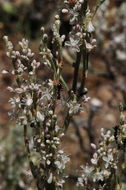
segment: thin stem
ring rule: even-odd
[[[65,81],[62,76],[61,74],[60,79],[65,89],[68,91],[69,89]]]
[[[81,52],[78,52],[77,55],[76,62],[74,67],[74,71],[73,82],[72,89],[74,93],[76,93],[77,87],[77,83],[78,77],[79,69],[81,58]]]
[[[88,70],[88,60],[89,54],[86,50],[86,46],[83,54],[83,63],[82,76],[81,85],[79,91],[79,96],[82,96],[84,92],[83,93],[85,86],[86,81]]]
[[[70,122],[72,118],[73,117],[69,115],[69,112],[68,112],[65,118],[64,123],[64,127],[63,125],[65,132],[66,132],[69,126]]]
[[[81,51],[77,53],[76,64],[75,62],[74,71],[73,84],[72,89],[74,93],[76,93],[77,87],[77,82],[78,78],[79,68],[81,60],[81,53],[82,55]],[[82,6],[81,13],[81,15],[85,16],[86,14],[86,12],[88,4],[88,0],[85,0]]]
[[[97,4],[93,14],[92,16],[92,20],[93,19],[101,5],[103,4],[105,0],[99,0],[95,3]]]
[[[91,111],[88,119],[87,128],[87,130],[89,138],[90,144],[92,143],[96,143],[93,141],[95,141],[94,132],[92,122],[95,115],[95,113],[92,109]]]

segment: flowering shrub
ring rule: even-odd
[[[85,110],[84,109],[85,104],[90,99],[86,95],[87,91],[86,82],[88,71],[88,61],[91,50],[95,48],[96,41],[93,37],[94,27],[92,23],[92,20],[96,12],[104,0],[98,0],[95,7],[91,12],[88,0],[65,0],[63,9],[61,10],[61,14],[68,16],[71,27],[71,30],[68,37],[62,35],[60,30],[61,22],[60,14],[57,14],[52,28],[53,35],[51,48],[48,47],[48,36],[42,26],[41,30],[42,34],[39,50],[40,50],[41,61],[39,62],[35,59],[35,55],[29,47],[28,40],[24,39],[18,43],[18,50],[15,49],[12,43],[7,36],[4,36],[7,49],[7,55],[11,61],[13,68],[10,72],[15,78],[15,83],[13,87],[8,87],[8,90],[16,94],[10,101],[13,109],[10,115],[19,124],[24,127],[24,139],[31,171],[36,182],[38,190],[56,190],[63,189],[63,185],[66,177],[64,170],[69,158],[64,152],[61,146],[61,141],[67,130],[71,121],[74,121],[74,116]],[[92,148],[96,149],[91,160],[91,166],[87,165],[83,168],[83,174],[78,180],[78,185],[81,185],[85,189],[91,189],[89,181],[94,189],[100,189],[107,186],[111,187],[115,187],[115,181],[113,182],[113,177],[116,176],[116,172],[117,168],[119,147],[124,145],[125,133],[125,129],[122,130],[121,126],[118,126],[115,130],[115,135],[112,135],[110,130],[106,133],[102,130],[101,135],[103,140],[99,143],[99,147],[97,150],[95,144],[91,144]],[[70,88],[66,83],[62,75],[62,70],[65,63],[65,58],[63,54],[64,49],[75,54],[74,72]],[[45,81],[40,81],[37,76],[37,71],[42,63],[46,66],[52,74],[52,78]],[[79,74],[80,64],[82,68],[82,74],[80,83],[78,83],[79,79]],[[8,73],[4,69],[3,74]],[[61,123],[61,111],[62,113],[62,122]],[[115,138],[117,146],[114,144]],[[62,109],[59,111],[59,106]],[[110,184],[112,181],[114,184]]]

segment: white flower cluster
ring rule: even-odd
[[[69,13],[70,13],[70,24],[72,24],[72,25],[76,23],[78,23],[79,19],[79,17],[80,11],[84,2],[84,0],[80,0],[75,2],[75,3],[71,8],[70,3],[68,0],[65,0],[64,3],[66,4],[66,8],[62,10],[62,13],[66,13],[64,14]]]
[[[87,5],[86,1],[82,0],[78,0],[80,1],[75,1],[75,4],[74,2],[72,6],[69,1],[65,1],[66,7],[66,8],[62,10],[63,15],[64,14],[68,14],[70,18],[70,24],[72,25],[72,29],[69,35],[69,41],[66,41],[65,43],[66,47],[70,47],[74,52],[80,52],[80,48],[83,44],[89,52],[94,48],[96,47],[96,41],[95,39],[91,39],[91,41],[87,40],[88,35],[94,32],[94,27],[92,23],[92,15],[91,15],[89,7]]]
[[[64,153],[64,151],[59,149],[61,138],[64,134],[65,133],[61,132],[60,128],[57,123],[57,116],[53,114],[53,111],[51,110],[48,112],[50,116],[51,117],[47,120],[45,124],[45,132],[43,131],[41,135],[42,136],[37,137],[37,135],[34,139],[35,148],[36,152],[39,152],[41,156],[40,161],[40,163],[42,163],[44,168],[48,168],[48,172],[44,174],[47,182],[48,182],[48,184],[55,182],[57,189],[62,187],[65,182],[64,177],[65,179],[65,174],[63,178],[62,173],[65,168],[66,164],[69,160],[69,159]],[[55,174],[54,172],[55,170]]]
[[[99,189],[103,186],[107,185],[108,181],[110,180],[111,183],[111,178],[116,170],[117,170],[118,155],[118,151],[117,148],[115,148],[113,144],[115,141],[114,134],[113,136],[111,132],[109,129],[106,133],[103,128],[102,130],[101,128],[101,138],[102,138],[99,145],[99,147],[97,150],[95,144],[91,144],[91,146],[95,151],[94,155],[93,153],[93,158],[89,161],[91,161],[91,166],[87,165],[86,166],[82,166],[82,173],[81,177],[78,178],[78,182],[77,185],[85,187],[85,189],[89,189],[88,188],[89,181],[91,183],[93,188],[95,188]]]
[[[17,123],[28,128],[31,127],[33,131],[33,135],[29,140],[28,149],[30,152],[28,153],[30,159],[38,171],[40,176],[38,177],[46,181],[42,183],[55,184],[56,188],[61,188],[64,182],[64,176],[62,174],[66,164],[70,160],[64,153],[64,151],[60,150],[61,139],[64,134],[59,125],[58,124],[57,117],[58,117],[55,113],[57,97],[56,95],[54,82],[50,78],[48,81],[41,83],[38,81],[36,72],[39,66],[40,66],[40,62],[38,62],[34,59],[34,55],[28,45],[28,40],[23,39],[19,44],[20,51],[15,51],[12,43],[8,39],[5,35],[4,39],[6,43],[7,49],[7,53],[8,57],[12,60],[13,70],[11,73],[16,77],[17,86],[13,87],[8,87],[8,91],[15,93],[15,97],[12,98],[8,101],[11,103],[13,110],[11,115],[14,117]],[[51,51],[47,48],[46,43],[47,38],[46,34],[43,34],[43,38],[41,44],[42,52],[41,50],[42,59],[43,63],[47,62],[50,64],[50,68],[53,69],[52,56]]]
[[[83,110],[83,104],[87,102],[90,98],[86,96],[85,80],[87,77],[89,52],[95,47],[96,40],[92,38],[92,33],[94,30],[92,23],[92,16],[88,5],[88,1],[83,0],[73,1],[65,0],[65,8],[62,9],[62,14],[68,14],[69,20],[72,27],[71,31],[69,34],[69,39],[64,44],[65,36],[60,34],[60,30],[61,20],[59,15],[56,15],[52,30],[53,31],[52,46],[53,51],[48,48],[48,37],[43,27],[41,28],[42,34],[42,39],[40,43],[40,52],[42,63],[47,66],[52,73],[52,80],[50,79],[44,82],[40,82],[37,77],[37,70],[41,64],[34,58],[34,54],[29,47],[28,40],[24,39],[18,43],[18,51],[14,50],[13,44],[9,41],[7,36],[4,37],[7,48],[7,55],[11,60],[13,67],[11,74],[15,76],[17,85],[13,88],[8,86],[9,91],[14,93],[15,97],[10,99],[10,102],[13,108],[12,116],[14,117],[17,123],[24,126],[24,138],[31,169],[33,175],[36,179],[37,184],[39,188],[57,190],[62,189],[65,178],[63,172],[65,166],[69,159],[60,148],[61,139],[69,125],[72,117]],[[100,144],[100,149],[94,155],[91,161],[93,166],[92,172],[96,173],[94,181],[102,180],[101,175],[103,176],[103,180],[107,178],[110,175],[105,171],[108,170],[115,169],[113,154],[109,145]],[[63,50],[67,46],[76,53],[76,61],[74,71],[72,90],[69,89],[62,76],[62,67],[64,63]],[[66,106],[66,116],[63,121],[63,126],[58,125],[60,124],[57,111],[58,99],[61,104]],[[82,74],[80,86],[77,93],[77,86],[80,62],[83,62]],[[101,159],[103,164],[101,173],[100,169],[96,171],[95,167]],[[103,140],[106,143],[109,138],[110,140],[109,134],[105,134]],[[109,159],[104,152],[104,147],[108,147]],[[65,88],[67,96],[64,96],[62,92],[63,87]],[[88,179],[84,177],[85,184]],[[6,74],[5,70],[1,73]],[[28,134],[29,130],[33,133]],[[88,172],[85,176],[89,176]],[[95,148],[95,145],[91,146]]]
[[[74,99],[68,102],[66,106],[67,106],[69,111],[69,115],[74,116],[72,115],[77,115],[79,112],[83,111],[82,105],[77,102],[76,97],[74,97]]]

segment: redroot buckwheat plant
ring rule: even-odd
[[[95,47],[96,41],[93,37],[94,27],[92,23],[92,20],[96,12],[104,0],[98,0],[94,9],[90,10],[89,4],[89,0],[65,0],[63,10],[62,8],[61,13],[56,15],[54,23],[52,27],[53,35],[51,49],[48,46],[48,36],[43,27],[41,28],[42,36],[39,51],[40,49],[41,62],[39,62],[35,59],[35,55],[29,47],[28,40],[24,39],[18,43],[18,50],[14,49],[13,44],[9,41],[7,36],[4,36],[7,49],[7,55],[11,61],[13,68],[10,72],[15,78],[15,83],[13,87],[8,87],[8,90],[15,93],[14,97],[10,99],[13,110],[11,113],[11,117],[16,120],[17,123],[24,127],[24,138],[31,171],[36,182],[38,190],[56,190],[63,189],[63,185],[66,177],[64,170],[69,158],[64,152],[61,146],[61,139],[65,134],[69,126],[70,122],[74,119],[74,115],[76,115],[83,111],[85,103],[90,99],[86,96],[87,90],[85,85],[88,71],[88,63],[90,51]],[[109,183],[116,174],[119,148],[113,147],[113,143],[116,141],[117,146],[124,146],[123,136],[125,140],[125,125],[121,125],[115,128],[115,136],[111,134],[111,131],[104,132],[102,129],[101,135],[103,140],[99,143],[99,147],[97,150],[95,144],[90,144],[96,150],[91,161],[91,166],[87,165],[83,167],[83,174],[78,180],[78,185],[81,185],[85,189],[91,189],[90,181],[93,189],[103,189],[106,185],[109,186]],[[69,52],[73,53],[75,56],[73,79],[69,88],[62,75],[62,70],[65,63],[65,60],[63,52],[64,49]],[[37,76],[37,71],[42,63],[46,66],[52,74],[52,78],[45,81],[40,81]],[[61,28],[61,15],[67,15],[71,29],[69,36],[61,35],[60,26]],[[78,77],[80,66],[82,67],[82,75],[80,83],[78,83]],[[4,69],[3,74],[7,72]],[[59,106],[61,110],[57,109]],[[61,117],[61,112],[63,113]]]

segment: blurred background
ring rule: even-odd
[[[88,81],[87,79],[88,96],[92,98],[86,106],[85,112],[76,118],[76,123],[71,124],[68,130],[65,138],[62,143],[65,151],[70,157],[71,159],[66,171],[70,177],[68,182],[65,187],[65,190],[76,189],[75,185],[80,165],[85,163],[92,156],[92,151],[90,147],[90,143],[97,143],[99,138],[100,129],[101,127],[110,128],[114,127],[117,123],[119,118],[119,113],[118,108],[121,101],[126,106],[126,0],[106,0],[105,2],[98,11],[94,20],[95,32],[94,36],[97,40],[97,48],[91,53],[90,60]],[[32,178],[25,153],[25,148],[23,142],[22,128],[16,125],[15,122],[10,120],[8,114],[11,108],[8,100],[13,95],[6,90],[7,86],[11,86],[13,83],[13,77],[9,74],[1,74],[2,70],[6,69],[10,71],[11,67],[5,53],[5,46],[2,39],[4,35],[8,35],[10,40],[15,44],[24,37],[30,39],[30,46],[33,51],[37,53],[39,52],[38,48],[41,37],[40,30],[41,26],[45,27],[51,39],[51,28],[54,18],[54,16],[62,6],[63,2],[62,0],[0,0],[0,186],[0,190],[35,190],[35,185]],[[73,70],[71,66],[72,59],[71,57],[63,70],[63,74],[68,85],[71,81]],[[70,28],[67,18],[62,16],[62,33],[68,35]],[[38,73],[38,77],[44,79],[46,75],[44,65]],[[123,180],[125,184],[125,175],[126,171],[124,171],[124,175]],[[91,1],[91,9],[93,6],[93,1]]]

